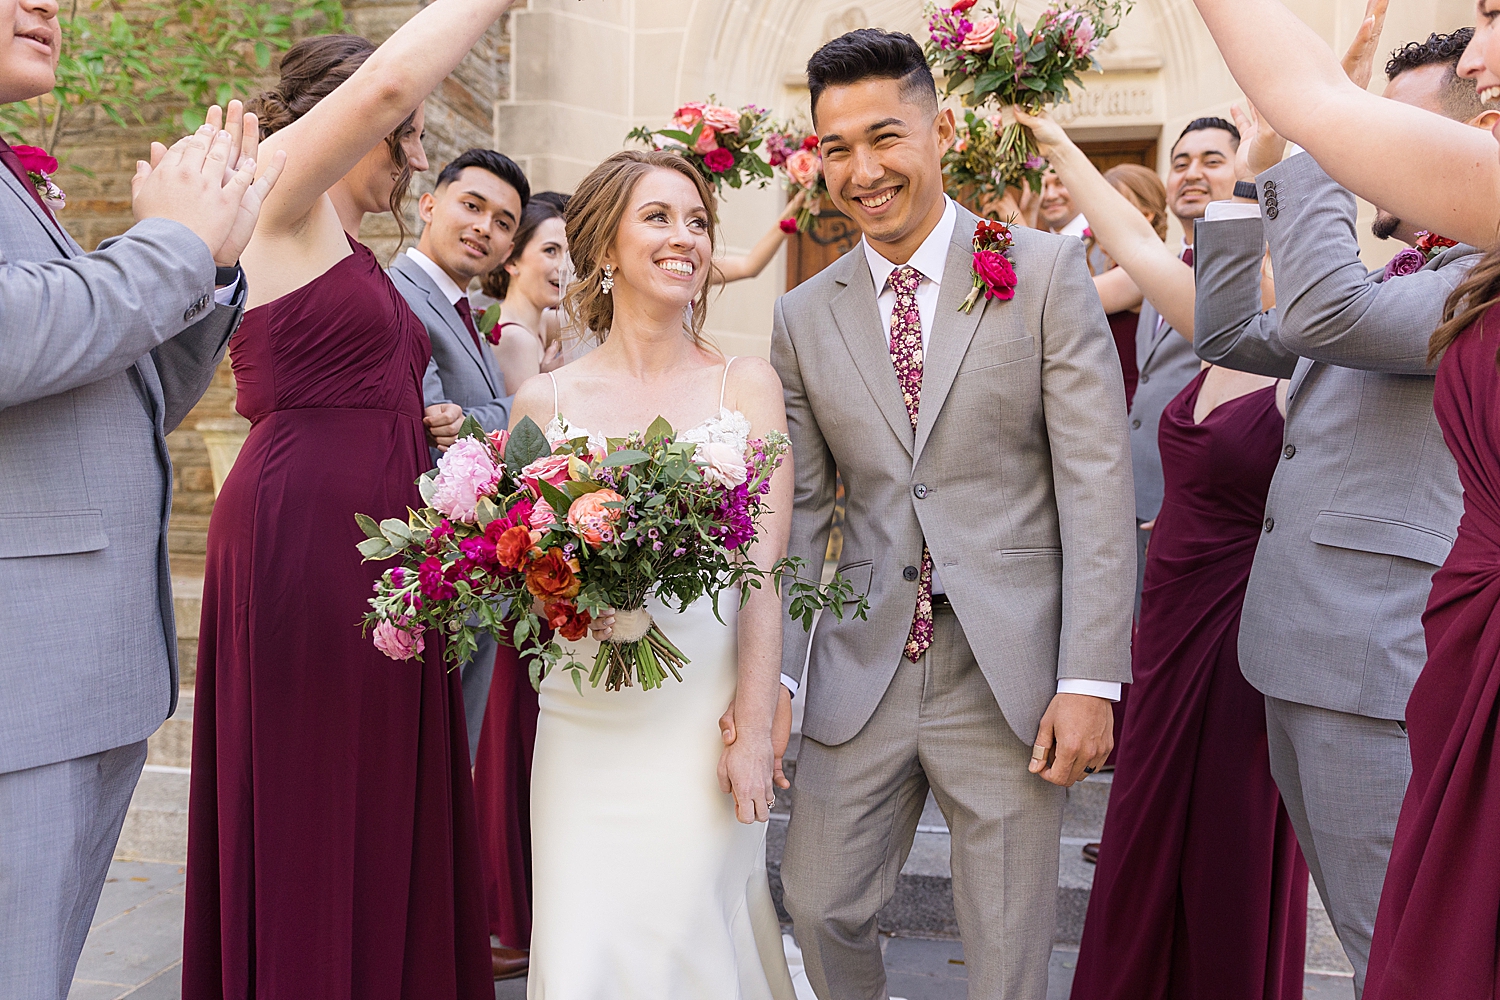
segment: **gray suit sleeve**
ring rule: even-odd
[[[1232,219],[1197,223],[1194,240],[1196,275],[1194,351],[1200,358],[1227,368],[1280,378],[1291,378],[1299,358],[1280,339],[1277,311],[1261,309],[1261,266],[1265,243],[1261,219]]]
[[[424,374],[423,385],[424,405],[429,407],[438,404],[451,402],[447,394],[441,378],[439,368],[435,357],[430,359]]]
[[[490,432],[507,428],[509,424],[509,406],[506,400],[497,399],[489,403],[470,407],[464,409],[465,415],[474,417],[480,424],[486,432]]]
[[[189,326],[200,315],[193,309],[211,307],[215,269],[209,249],[188,228],[167,220],[147,219],[92,253],[66,260],[0,263],[0,409],[68,391],[123,371]]]
[[[1425,270],[1391,281],[1374,281],[1359,258],[1355,197],[1330,178],[1308,154],[1298,154],[1261,175],[1258,183],[1274,182],[1281,202],[1276,220],[1267,219],[1266,231],[1275,270],[1282,341],[1300,356],[1343,367],[1398,374],[1425,374],[1431,371],[1426,362],[1429,337],[1441,321],[1446,298],[1467,273],[1470,264]]]
[[[770,359],[782,383],[795,470],[794,503],[788,553],[805,561],[807,574],[815,578],[821,574],[833,520],[836,488],[834,459],[818,424],[806,392],[795,347],[786,326],[781,300],[775,303]],[[800,621],[785,620],[784,627],[782,673],[796,683],[800,680],[811,637]],[[789,595],[784,595],[784,608],[789,602]]]
[[[215,370],[225,354],[228,343],[242,316],[247,293],[246,285],[242,281],[234,300],[228,305],[217,306],[203,319],[155,349],[152,353],[164,396],[164,430],[169,433],[177,427],[202,397],[210,384]]]
[[[1075,240],[1059,241],[1041,319],[1041,385],[1063,553],[1062,618],[1057,677],[1125,683],[1130,679],[1130,635],[1135,589],[1135,533],[1133,479],[1123,389],[1111,333],[1084,260],[1083,243]]]

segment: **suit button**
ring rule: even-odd
[[[1277,182],[1273,180],[1266,180],[1263,185],[1264,190],[1268,193],[1275,193]]]
[[[914,496],[918,499],[925,499],[928,495],[929,491],[925,484],[918,483],[914,486],[913,491]]]
[[[1150,377],[1148,373],[1141,373],[1138,380],[1140,384],[1144,384],[1150,382]]]
[[[1131,427],[1134,429],[1139,429],[1141,426],[1141,420],[1137,418],[1131,421]]]
[[[1269,533],[1273,530],[1275,522],[1273,517],[1267,517],[1264,522],[1264,532]]]
[[[1284,449],[1283,454],[1285,459],[1292,459],[1296,453],[1296,446],[1289,444]]]
[[[1274,204],[1273,204],[1266,208],[1266,217],[1271,220],[1275,220],[1278,216],[1279,212]]]
[[[914,566],[906,566],[903,571],[903,578],[909,582],[914,582],[918,580],[920,573],[918,567]]]

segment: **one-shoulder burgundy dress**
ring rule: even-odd
[[[1446,442],[1456,459],[1465,509],[1449,557],[1435,575],[1424,622],[1429,657],[1406,706],[1413,772],[1399,819],[1375,926],[1364,995],[1369,1000],[1405,1000],[1412,997],[1441,997],[1445,1000],[1492,1000],[1500,990],[1500,740],[1500,369],[1500,310],[1492,308],[1448,348],[1437,373],[1434,406]]]
[[[1198,425],[1193,412],[1206,373],[1201,373],[1164,410],[1159,433],[1166,496],[1149,545],[1126,725],[1129,737],[1121,743],[1073,987],[1072,1000],[1301,1000],[1303,987],[1308,871],[1270,771],[1263,697],[1241,675],[1237,647],[1242,605],[1284,431],[1272,386],[1223,402]]]
[[[431,351],[426,333],[367,248],[351,239],[352,254],[300,289],[249,312],[230,345],[240,412],[254,425],[215,505],[208,540],[194,723],[183,977],[185,1000],[444,1000],[494,997],[459,674],[445,670],[440,643],[430,637],[424,658],[399,662],[382,655],[360,629],[381,564],[361,564],[354,513],[397,517],[421,502],[413,480],[430,465],[423,430],[421,380]]]

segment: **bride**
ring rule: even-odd
[[[780,685],[782,609],[776,592],[765,585],[735,615],[738,595],[724,594],[718,622],[707,598],[678,613],[652,601],[647,605],[672,640],[690,659],[681,683],[670,679],[658,690],[576,688],[565,671],[555,671],[543,682],[532,781],[534,923],[528,996],[534,1000],[599,1000],[603,998],[791,1000],[794,996],[764,867],[766,820],[780,778],[773,719],[784,750],[790,697]],[[561,436],[622,437],[664,416],[683,440],[725,442],[742,451],[748,439],[787,429],[781,385],[770,365],[758,358],[725,358],[701,340],[714,247],[714,195],[689,162],[671,152],[627,150],[608,158],[580,184],[569,205],[565,227],[577,275],[566,302],[574,323],[603,337],[600,347],[558,371],[530,378],[514,397],[512,423],[528,415],[555,440]],[[775,475],[751,558],[765,569],[786,553],[792,506],[791,456]],[[573,653],[584,663],[610,634],[614,617],[607,615]],[[725,748],[715,722],[731,701],[735,740]]]

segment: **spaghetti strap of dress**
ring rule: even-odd
[[[726,362],[721,383],[720,412],[724,409],[724,402],[727,385],[727,378],[730,367],[738,357],[732,356]]]
[[[560,417],[560,413],[558,391],[558,386],[553,372],[549,371],[547,373],[552,383],[554,391],[554,412],[553,419],[556,420]]]

